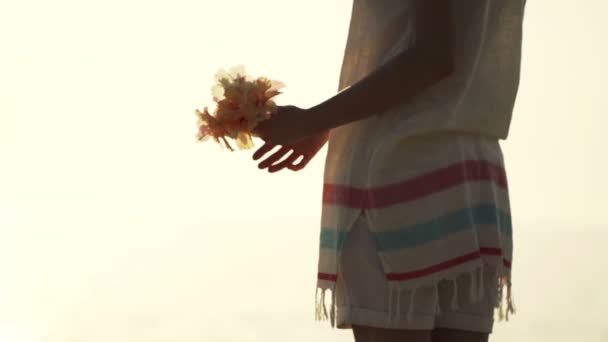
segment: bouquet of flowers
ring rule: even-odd
[[[197,137],[200,142],[212,138],[222,146],[226,146],[229,150],[234,151],[227,138],[234,139],[238,148],[242,150],[252,148],[253,146],[252,136],[256,136],[253,131],[258,122],[268,119],[276,110],[277,106],[273,99],[276,95],[282,94],[278,90],[285,86],[280,82],[271,80],[265,77],[253,78],[245,73],[244,66],[237,66],[227,71],[221,70],[215,75],[216,83],[212,88],[213,101],[217,104],[215,109],[211,115],[206,106],[202,112],[197,109],[195,112],[198,118],[199,127]]]

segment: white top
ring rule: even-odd
[[[450,132],[462,132],[488,136],[506,140],[519,83],[523,13],[526,0],[448,0],[454,2],[453,24],[455,39],[455,68],[452,74],[407,104],[352,123],[341,126],[331,131],[326,162],[326,172],[333,182],[340,169],[350,169],[351,177],[339,177],[339,182],[363,187],[374,186],[368,182],[369,166],[373,155],[392,155],[391,151],[409,137],[427,133]],[[339,85],[341,90],[355,83],[397,54],[409,48],[415,42],[415,34],[409,26],[408,0],[354,0],[352,14]],[[389,167],[392,161],[375,158],[374,162]]]
[[[511,216],[504,162],[498,139],[506,139],[519,84],[523,17],[526,0],[444,0],[453,2],[453,26],[455,57],[454,72],[407,104],[331,130],[325,166],[318,287],[322,289],[335,287],[337,260],[343,242],[362,209],[368,212],[372,232],[387,279],[401,288],[413,288],[438,281],[489,264],[498,268],[500,277],[508,284],[512,254]],[[408,0],[354,0],[349,32],[338,90],[350,86],[399,53],[415,45],[415,33],[410,25]]]

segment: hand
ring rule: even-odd
[[[254,133],[267,142],[278,145],[285,145],[296,142],[303,139],[307,136],[313,134],[310,125],[310,120],[307,120],[307,110],[294,106],[278,106],[276,112],[268,119],[257,124]]]
[[[274,173],[283,169],[287,168],[293,171],[297,171],[303,169],[325,144],[329,137],[329,130],[319,134],[313,135],[303,139],[295,143],[283,146],[278,150],[258,164],[259,169],[268,168],[268,172]],[[258,149],[253,155],[253,159],[257,160],[262,157],[277,145],[267,141],[263,146]],[[275,163],[288,154],[291,153],[286,159],[276,164]],[[293,163],[302,156],[302,160],[295,164]]]

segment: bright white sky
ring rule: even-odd
[[[209,103],[213,74],[219,69],[243,63],[252,75],[264,75],[287,83],[286,93],[278,98],[280,103],[309,107],[335,94],[352,2],[319,0],[299,1],[261,0],[82,1],[70,0],[45,1],[23,0],[0,3],[0,261],[10,279],[43,254],[56,247],[53,261],[62,262],[74,256],[55,252],[66,249],[77,252],[125,249],[143,237],[151,241],[183,241],[185,231],[198,231],[208,245],[225,230],[248,230],[254,224],[281,228],[288,222],[310,223],[311,243],[315,244],[320,207],[321,179],[325,150],[302,172],[269,175],[257,170],[249,152],[230,153],[213,144],[195,144],[195,109]],[[566,0],[528,1],[521,86],[509,140],[504,144],[515,221],[544,229],[582,229],[607,226],[606,203],[608,165],[603,134],[608,121],[604,105],[608,55],[606,15],[608,6],[603,0],[585,0],[583,6]],[[238,241],[231,248],[247,248],[247,241]],[[311,271],[317,259],[311,246]],[[4,260],[22,260],[3,265]]]

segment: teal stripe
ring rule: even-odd
[[[373,234],[377,244],[379,251],[390,251],[398,249],[409,248],[438,240],[448,235],[472,229],[476,224],[497,226],[500,231],[509,237],[512,237],[512,227],[510,214],[497,209],[495,205],[486,204],[453,212],[435,219],[431,221],[402,228],[396,231],[375,233]],[[332,249],[341,249],[346,237],[346,233],[342,231],[341,232],[331,229],[323,228],[321,231],[321,248]]]
[[[506,235],[511,236],[511,228],[510,215],[499,210],[493,205],[482,205],[471,208],[468,208],[442,216],[428,222],[400,229],[396,231],[375,233],[374,235],[379,251],[390,251],[398,249],[409,248],[439,240],[447,235],[453,234],[472,229],[476,224],[487,225],[495,225]]]
[[[343,245],[344,241],[346,237],[346,232],[342,231],[337,231],[333,229],[323,228],[321,230],[320,242],[321,248],[330,249],[341,249]]]

